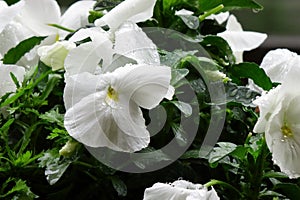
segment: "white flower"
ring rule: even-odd
[[[255,126],[253,131],[259,133],[265,132],[266,143],[272,154],[274,163],[280,167],[281,171],[287,174],[291,178],[296,178],[300,177],[300,165],[299,161],[300,157],[300,117],[299,119],[300,111],[300,94],[299,81],[300,68],[296,66],[300,65],[300,58],[296,58],[291,61],[291,68],[286,75],[285,79],[280,86],[272,90],[255,101],[253,102],[260,107],[260,116]]]
[[[264,57],[262,62],[260,66],[264,69],[266,73],[270,78],[272,82],[276,82],[281,83],[284,81],[289,70],[293,67],[300,67],[299,65],[294,66],[292,60],[297,59],[295,58],[299,56],[297,54],[286,49],[278,49],[270,51],[269,51]]]
[[[171,76],[171,72],[169,67],[161,66],[137,65],[127,65],[117,69],[111,73],[110,72],[98,75],[94,75],[86,72],[71,76],[66,76],[66,85],[64,95],[65,104],[67,111],[65,117],[65,126],[69,134],[78,141],[90,147],[107,147],[117,151],[132,152],[140,150],[148,146],[150,139],[149,133],[146,128],[144,119],[140,107],[148,109],[151,109],[158,105],[167,93],[169,87]]]
[[[10,73],[13,73],[19,82],[20,84],[23,81],[25,73],[25,69],[22,67],[15,65],[3,65],[1,62],[0,64],[0,97],[1,97],[7,93],[16,91],[16,86],[11,77]]]
[[[146,189],[145,191],[143,200],[157,200],[159,199],[164,200],[218,200],[220,199],[214,189],[209,190],[204,186],[200,184],[194,184],[190,182],[183,180],[179,180],[169,184],[161,183],[157,183],[155,184],[151,187]]]
[[[272,50],[267,53],[264,57],[260,66],[265,72],[271,80],[273,82],[281,83],[286,79],[286,75],[291,68],[294,67],[300,67],[299,65],[294,65],[294,64],[293,60],[300,56],[293,52],[292,52],[287,49],[275,49],[277,50]],[[247,86],[251,89],[260,93],[263,93],[264,91],[261,87],[257,86],[252,80],[249,80],[249,85]]]
[[[42,42],[39,46],[48,45],[52,44],[57,40],[57,36],[64,37],[67,33],[49,25],[50,24],[57,24],[65,26],[66,28],[77,29],[81,27],[81,25],[86,25],[88,12],[96,1],[90,1],[78,2],[74,4],[67,10],[62,17],[59,6],[55,0],[22,0],[17,3],[3,9],[0,13],[0,54],[4,55],[10,49],[14,47],[22,41],[34,36],[50,36]],[[31,66],[37,64],[38,59],[36,51],[37,48],[35,48],[25,55],[18,64],[26,66]]]
[[[118,28],[120,25],[126,21],[130,21],[136,23],[145,21],[152,17],[153,13],[154,5],[155,7],[156,0],[125,0],[115,7],[109,12],[99,19],[96,20],[95,23],[96,26],[103,26],[108,25],[110,29],[114,30]]]
[[[216,34],[220,37],[221,37],[227,41],[232,50],[234,55],[236,58],[236,62],[238,63],[243,62],[243,52],[245,51],[249,51],[258,47],[267,37],[267,35],[263,33],[254,32],[250,31],[243,31],[241,24],[239,23],[234,15],[230,15],[226,26],[226,31]]]
[[[52,45],[39,47],[38,50],[38,55],[40,56],[40,60],[47,65],[53,68],[52,69],[52,70],[56,70],[63,69],[64,67],[64,62],[67,55],[70,50],[75,48],[76,46],[76,44],[72,42],[66,41],[60,41],[62,42],[57,42]]]

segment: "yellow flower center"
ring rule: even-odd
[[[110,85],[107,91],[107,97],[115,101],[118,101],[118,94]]]
[[[281,131],[284,137],[292,137],[293,135],[293,133],[291,129],[285,124],[285,125],[281,127]]]

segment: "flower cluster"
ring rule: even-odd
[[[41,199],[72,197],[83,187],[83,192],[78,197],[113,199],[128,196],[130,200],[138,195],[145,200],[168,199],[172,200],[259,199],[270,196],[296,198],[292,194],[288,194],[285,183],[291,178],[300,178],[300,122],[299,118],[300,106],[299,74],[300,56],[286,49],[279,49],[268,52],[260,65],[244,61],[243,53],[259,47],[267,38],[267,34],[251,31],[245,31],[230,10],[238,8],[263,9],[253,0],[242,0],[224,1],[214,0],[208,1],[200,0],[180,1],[168,0],[78,1],[62,12],[56,0],[20,0],[16,2],[0,0],[0,172],[0,199],[32,199],[40,195]],[[45,177],[38,177],[42,168],[50,186],[61,180],[57,187],[43,186]],[[147,32],[149,26],[168,36],[162,39],[151,31]],[[130,168],[130,172],[148,171],[145,175],[123,172]],[[208,182],[203,185],[185,181]],[[292,188],[300,194],[299,184]],[[109,165],[117,159],[119,166]],[[98,159],[103,155],[108,162]],[[161,163],[169,163],[161,168]]]

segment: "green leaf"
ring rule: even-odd
[[[180,17],[187,27],[191,29],[195,30],[199,28],[199,24],[200,24],[198,17],[190,15],[181,15],[177,16]]]
[[[57,109],[53,109],[48,112],[46,112],[46,113],[39,116],[41,119],[45,120],[50,123],[55,123],[60,126],[63,127],[64,127],[64,115],[59,113],[58,107]]]
[[[209,158],[208,160],[210,164],[212,164],[216,163],[222,159],[226,156],[233,152],[237,147],[237,145],[229,142],[219,142],[217,143],[219,147],[214,147],[212,152],[209,154]]]
[[[127,187],[125,183],[118,177],[114,176],[113,176],[111,177],[110,178],[110,179],[114,188],[117,192],[119,196],[121,196],[125,197],[127,194]]]
[[[226,101],[229,102],[233,102],[240,103],[245,106],[249,106],[254,107],[256,106],[252,103],[255,98],[260,95],[260,94],[252,90],[247,87],[243,86],[239,86],[234,83],[229,82],[225,84],[226,96]]]
[[[189,55],[193,55],[197,53],[197,51],[190,51],[174,50],[173,52],[163,51],[161,49],[160,53],[161,57],[160,56],[161,64],[164,65],[169,66],[173,68],[177,68],[177,66],[181,59]]]
[[[204,40],[199,43],[209,52],[211,57],[216,60],[223,65],[230,65],[235,63],[235,58],[231,49],[228,43],[223,38],[216,36],[210,35],[203,38],[203,39]]]
[[[16,3],[20,1],[21,0],[3,0],[9,5],[11,5]]]
[[[238,9],[246,8],[250,8],[256,11],[262,10],[264,8],[260,4],[253,0],[234,0],[236,1],[230,0],[222,0],[222,4],[226,7],[223,9],[227,10]]]
[[[135,154],[134,157],[131,158],[135,165],[142,169],[144,169],[148,166],[150,166],[159,162],[168,161],[172,159],[161,150],[157,150],[151,147],[146,147],[148,148],[143,149],[138,153],[140,154]]]
[[[45,174],[46,178],[50,185],[52,185],[56,183],[62,176],[67,169],[71,162],[70,160],[60,161],[60,156],[57,150],[58,149],[53,149],[46,152],[45,152],[43,156],[38,159],[40,161],[39,166],[42,167],[46,167],[45,172]]]
[[[26,182],[20,179],[10,178],[6,180],[6,181],[2,186],[2,187],[1,191],[5,190],[13,181],[15,184],[8,192],[4,194],[0,194],[0,198],[8,198],[9,196],[11,197],[10,199],[31,199],[37,198],[38,196],[31,192],[30,188],[27,186]],[[15,196],[12,196],[13,195]]]
[[[259,4],[253,0],[213,0],[199,0],[199,7],[198,7],[202,12],[210,10],[221,4],[225,5],[224,6],[224,10],[230,10],[237,9],[248,8],[258,10],[260,10],[264,8]],[[185,0],[187,1],[189,0]]]
[[[18,156],[16,160],[13,161],[14,165],[18,167],[23,167],[27,165],[40,157],[41,155],[39,154],[33,157],[32,156],[32,152],[30,151],[26,151],[25,153]]]
[[[249,78],[253,80],[255,84],[259,86],[265,90],[269,90],[273,88],[272,82],[263,69],[259,67],[260,66],[255,63],[251,63],[246,62],[242,63],[234,65],[228,69],[229,74],[233,75],[231,76],[232,80],[238,84],[241,84],[240,79],[241,78]]]
[[[170,84],[176,88],[176,86],[180,85],[179,83],[189,72],[189,70],[187,69],[172,69],[171,71],[172,75],[171,78],[172,76]]]
[[[177,142],[180,146],[186,146],[188,142],[187,135],[187,134],[183,128],[182,127],[182,126],[175,123],[172,123],[171,126]]]
[[[186,117],[188,117],[192,115],[192,110],[193,112],[191,105],[187,103],[180,101],[171,101],[171,103],[175,105],[184,115]]]
[[[45,101],[58,83],[61,78],[61,76],[56,74],[55,74],[51,76],[49,76],[49,81],[48,79],[47,84],[40,97],[41,101]]]
[[[291,183],[280,183],[276,185],[275,184],[274,190],[276,191],[280,191],[280,193],[285,195],[287,198],[292,199],[300,199],[300,187],[298,185]]]
[[[281,197],[283,199],[285,196],[279,193],[269,190],[264,190],[266,191],[261,191],[259,195],[259,197],[268,197],[266,196]],[[275,200],[274,198],[273,200]]]
[[[263,176],[265,178],[288,178],[288,177],[285,173],[273,171],[268,171],[270,172],[266,172]]]
[[[21,42],[15,47],[9,50],[4,56],[2,60],[3,62],[3,64],[16,64],[23,55],[24,55],[36,46],[40,44],[42,40],[43,40],[47,37],[39,37],[36,36],[29,38]]]
[[[190,150],[186,152],[179,158],[184,159],[196,159],[200,158],[200,151],[198,150]]]

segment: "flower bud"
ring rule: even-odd
[[[40,60],[45,64],[52,68],[53,71],[61,69],[65,68],[64,67],[64,61],[67,55],[70,50],[76,47],[75,43],[67,41],[63,41],[61,42],[57,42],[52,45],[47,46],[43,46],[38,49],[38,55],[40,56]]]

